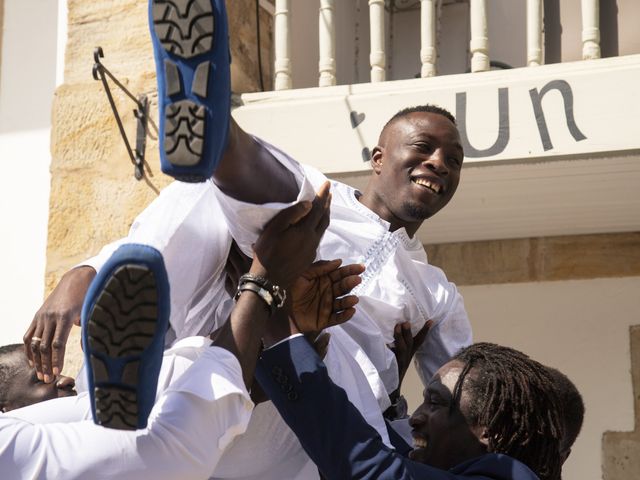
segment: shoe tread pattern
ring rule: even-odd
[[[188,59],[211,50],[215,25],[212,7],[209,0],[153,0],[152,7],[152,14],[155,31],[164,49],[171,53],[183,58]]]
[[[136,388],[140,362],[140,356],[151,343],[155,334],[158,311],[155,277],[148,268],[138,265],[124,265],[115,270],[98,297],[87,324],[88,341],[92,354],[90,358],[93,373],[96,414],[98,423],[106,427],[129,430],[137,428],[138,418],[138,410]],[[126,361],[119,378],[112,378],[101,356]]]
[[[167,159],[174,165],[185,166],[193,166],[199,162],[203,153],[206,122],[205,106],[201,106],[190,100],[182,100],[166,106],[165,112],[165,125],[164,148]]]
[[[135,430],[137,426],[138,410],[136,392],[114,386],[95,387],[96,409],[96,415],[100,424],[107,427],[122,430]]]

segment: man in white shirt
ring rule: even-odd
[[[368,189],[361,193],[339,182],[333,182],[331,222],[318,250],[318,258],[341,258],[347,263],[364,263],[368,269],[358,290],[362,302],[355,317],[348,325],[334,327],[325,362],[333,380],[347,390],[350,399],[387,442],[382,413],[391,405],[389,394],[397,388],[397,370],[395,358],[388,348],[396,324],[410,321],[414,335],[430,318],[435,324],[416,356],[421,377],[427,378],[456,351],[471,342],[471,332],[461,296],[440,270],[428,264],[424,249],[414,234],[421,221],[412,217],[422,205],[431,213],[445,205],[455,189],[459,171],[447,163],[453,154],[459,155],[455,125],[443,114],[419,110],[405,113],[391,122],[381,136],[380,147],[374,150],[372,180]],[[265,222],[289,203],[252,203],[227,196],[211,181],[200,184],[172,184],[136,220],[126,241],[151,245],[163,253],[172,293],[170,327],[166,343],[191,335],[208,334],[227,317],[229,298],[224,289],[224,266],[233,236],[245,253],[251,253],[250,247]],[[34,347],[30,333],[49,343],[48,356],[35,349],[35,364],[51,365],[51,348],[62,343],[51,340],[62,336],[86,288],[86,281],[93,276],[93,268],[81,267],[69,272],[44,305],[26,337],[27,344]],[[302,167],[274,147],[251,139],[252,147],[271,157],[295,179],[296,200],[308,199],[324,176],[310,167]],[[256,422],[255,434],[247,444],[237,443],[237,454],[228,453],[231,466],[236,464],[266,439],[262,422]],[[105,248],[103,253],[89,262],[98,269],[117,244]],[[283,431],[284,425],[272,411],[265,410],[263,418],[279,423],[275,431]],[[257,191],[249,178],[246,187],[254,196]],[[270,467],[279,465],[278,456],[272,456]],[[231,476],[238,470],[228,466],[225,470]],[[57,327],[44,329],[46,322],[53,322]],[[51,306],[63,309],[49,315]],[[432,189],[440,181],[440,194]],[[76,299],[69,295],[68,291],[76,291]],[[371,207],[363,202],[372,198]]]
[[[470,343],[471,333],[461,296],[440,269],[429,265],[425,252],[414,234],[424,218],[434,214],[448,203],[457,186],[462,158],[456,128],[448,113],[436,107],[426,106],[401,112],[387,124],[372,155],[373,170],[369,187],[362,193],[338,182],[332,182],[331,223],[319,248],[318,258],[340,257],[346,262],[358,261],[367,264],[367,275],[358,293],[362,299],[357,317],[343,331],[359,346],[380,375],[377,390],[391,392],[397,387],[397,370],[394,357],[385,346],[393,341],[393,327],[410,320],[414,334],[430,319],[435,322],[423,347],[417,354],[417,365],[422,378],[427,378],[458,349]],[[250,254],[250,246],[266,221],[290,201],[308,199],[325,177],[311,167],[302,166],[274,147],[247,135],[233,123],[229,157],[236,155],[251,166],[254,158],[261,160],[257,173],[217,185],[218,171],[211,182],[196,184],[172,183],[134,222],[126,242],[146,243],[163,252],[173,293],[171,325],[174,338],[203,333],[226,315],[210,314],[222,311],[219,305],[229,301],[223,287],[225,257],[233,237],[245,253]],[[93,272],[93,268],[83,267],[69,271],[36,316],[25,338],[36,365],[46,372],[57,371],[51,364],[61,362],[61,345]],[[288,174],[274,177],[286,179],[284,188],[265,188],[263,170],[270,162]],[[120,243],[116,242],[86,264],[98,269]],[[253,154],[235,152],[233,146],[241,142],[233,136],[249,142]],[[56,326],[47,328],[48,338],[37,335],[52,323]],[[289,189],[296,196],[292,198],[281,195]],[[43,338],[36,346],[32,342],[32,336]],[[279,192],[275,203],[270,192]],[[225,161],[218,167],[224,172]],[[382,392],[378,400],[384,404]]]

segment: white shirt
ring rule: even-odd
[[[0,415],[0,470],[3,478],[81,479],[201,479],[209,477],[230,443],[247,428],[253,406],[243,382],[241,369],[236,357],[224,349],[210,346],[209,339],[200,337],[185,339],[166,352],[160,377],[157,400],[150,414],[148,426],[145,430],[125,431],[99,427],[90,420],[83,420],[67,423],[56,423],[57,419],[70,422],[73,410],[78,417],[87,416],[89,402],[86,396],[56,399]]]
[[[410,320],[414,335],[429,318],[435,322],[423,346],[416,355],[416,364],[424,382],[459,349],[471,343],[471,330],[461,296],[441,270],[428,264],[426,253],[418,240],[409,238],[404,229],[389,233],[389,224],[358,202],[353,188],[339,182],[332,182],[331,222],[320,244],[317,258],[326,259],[342,258],[345,263],[361,262],[367,266],[362,283],[355,292],[360,298],[356,314],[346,325],[331,328],[332,337],[325,360],[332,380],[345,389],[350,400],[388,444],[388,437],[381,412],[389,406],[388,393],[398,388],[397,361],[387,345],[393,342],[393,330],[396,324]],[[142,243],[153,246],[162,252],[167,270],[171,293],[171,334],[178,339],[188,335],[207,334],[227,318],[230,307],[229,297],[224,290],[224,268],[232,236],[247,256],[266,222],[289,204],[273,203],[258,205],[238,201],[223,194],[212,181],[198,184],[173,183],[136,219],[127,238],[106,247],[97,256],[85,263],[98,270],[119,244],[126,242]],[[311,167],[303,167],[275,147],[264,143],[274,156],[294,174],[300,189],[297,200],[310,200],[326,177]],[[236,442],[236,450],[230,448],[222,462],[239,465],[235,478],[243,478],[245,456],[273,438],[273,431],[254,429],[246,442]],[[279,431],[282,437],[292,435],[285,423],[279,419]],[[281,456],[265,468],[265,472],[282,460]],[[280,478],[266,473],[261,478]]]
[[[344,264],[363,263],[366,267],[362,283],[353,291],[360,299],[355,316],[341,327],[364,351],[377,370],[387,391],[393,392],[399,383],[395,355],[386,346],[393,343],[393,332],[396,325],[410,320],[414,336],[429,319],[435,321],[422,347],[416,354],[416,366],[425,386],[432,375],[458,351],[472,342],[471,329],[462,298],[454,284],[448,281],[442,270],[429,264],[425,250],[417,238],[410,238],[403,227],[390,233],[388,223],[358,201],[359,192],[344,183],[331,181],[332,200],[329,225],[320,243],[317,258],[327,260],[341,258]],[[251,247],[266,222],[278,211],[288,205],[278,204],[254,205],[228,197],[216,188],[215,192],[225,214],[231,235],[246,254],[251,255]],[[276,147],[258,139],[295,177],[301,189],[297,200],[311,200],[319,186],[328,179],[313,167],[301,165]]]

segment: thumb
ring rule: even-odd
[[[434,323],[433,320],[428,320],[422,328],[417,333],[413,340],[412,352],[415,353],[420,347],[426,338],[427,335]]]
[[[279,231],[283,231],[291,225],[295,224],[307,215],[311,209],[312,203],[308,201],[302,201],[291,206],[281,211],[273,217],[265,227],[264,231],[270,230]]]

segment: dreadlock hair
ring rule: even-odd
[[[406,116],[413,113],[432,113],[444,116],[456,126],[456,121],[454,116],[447,110],[443,108],[436,105],[429,104],[425,104],[416,106],[404,108],[396,113],[389,119],[385,125],[382,130],[383,131],[390,125],[398,119]]]
[[[24,344],[12,344],[10,345],[0,346],[0,400],[3,404],[6,401],[7,391],[11,379],[20,372],[20,370],[25,368],[26,360],[23,358],[24,354]]]
[[[573,382],[565,375],[554,368],[548,367],[550,373],[554,381],[556,390],[560,401],[560,405],[562,409],[562,417],[564,421],[564,435],[560,443],[560,452],[566,452],[571,448],[580,432],[583,424],[585,409],[583,399]]]
[[[506,454],[522,462],[535,472],[541,480],[549,480],[559,478],[562,462],[558,451],[563,432],[562,410],[552,375],[546,367],[516,350],[490,343],[477,343],[460,351],[454,358],[465,364],[454,389],[454,404],[459,404],[463,389],[469,395],[468,410],[465,415],[473,425],[480,425],[487,429],[489,452]]]

